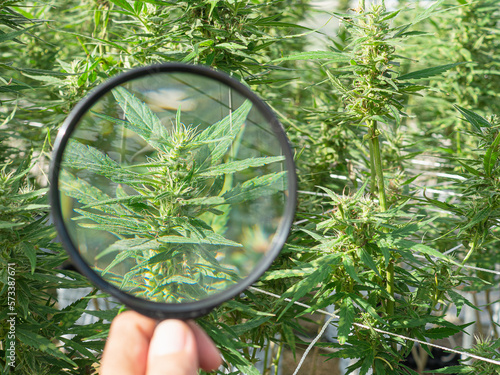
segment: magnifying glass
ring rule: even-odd
[[[51,186],[50,195],[53,218],[61,241],[75,266],[99,288],[109,293],[130,308],[156,319],[174,318],[189,319],[201,316],[254,283],[268,268],[283,246],[293,219],[296,197],[296,178],[291,148],[282,127],[267,105],[244,85],[224,74],[205,67],[179,64],[164,64],[131,70],[107,81],[76,106],[63,125],[57,137],[50,172]]]

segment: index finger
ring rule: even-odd
[[[127,311],[120,314],[113,320],[101,363],[100,375],[142,375],[146,373],[147,358],[150,341],[157,323],[154,319],[148,318],[134,311]]]

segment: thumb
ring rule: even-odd
[[[157,325],[150,343],[148,356],[147,375],[197,375],[199,366],[195,335],[187,324],[182,321],[176,320],[165,320]]]

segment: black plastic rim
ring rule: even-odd
[[[260,278],[278,255],[286,240],[294,217],[297,195],[297,180],[291,147],[282,126],[268,106],[254,93],[241,83],[225,74],[203,66],[172,63],[162,64],[137,68],[116,76],[103,83],[77,104],[69,115],[59,131],[55,142],[49,174],[50,182],[49,196],[52,216],[60,239],[76,268],[89,279],[95,286],[111,295],[128,307],[144,315],[157,319],[177,318],[182,319],[192,319],[208,314],[212,309],[242,292]],[[105,281],[89,266],[81,256],[77,248],[71,239],[62,217],[59,187],[59,178],[60,166],[66,145],[74,130],[85,113],[104,95],[117,86],[129,81],[145,76],[161,73],[173,73],[182,72],[207,77],[224,84],[250,100],[271,125],[282,148],[287,170],[288,188],[288,195],[284,215],[273,239],[271,247],[254,269],[251,274],[236,284],[220,293],[199,301],[178,304],[154,302],[145,300],[126,293]]]

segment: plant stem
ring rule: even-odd
[[[267,346],[264,346],[265,350],[264,362],[263,371],[263,375],[268,375],[266,374],[270,373],[270,369],[271,365],[267,362],[269,362],[269,354],[272,350],[272,343],[270,340],[267,342]],[[256,349],[253,350],[256,351]]]
[[[377,121],[370,121],[370,153],[372,158],[371,165],[373,165],[372,172],[372,178],[375,171],[378,190],[380,207],[382,212],[385,212],[387,208],[386,201],[385,189],[380,147],[378,130],[377,129]],[[394,266],[393,262],[390,262],[386,271],[387,281],[387,290],[392,297],[394,294]],[[391,311],[394,312],[394,308],[393,301],[388,301],[387,306],[387,312]]]
[[[395,278],[394,262],[391,260],[387,268],[386,273],[387,284],[386,287],[388,293],[394,298],[394,276]],[[394,313],[394,302],[393,300],[389,300],[388,299],[387,304],[386,312],[388,316],[392,316]]]
[[[373,149],[373,145],[371,141],[369,142],[370,162],[370,192],[373,196],[376,192],[377,190],[377,181],[374,158],[375,160]]]
[[[386,212],[387,207],[384,180],[379,139],[379,133],[377,127],[377,121],[369,121],[370,129],[370,147],[371,165],[373,165],[372,172],[372,179],[373,177],[373,172],[375,172],[377,183],[380,208],[382,212]],[[394,280],[395,274],[393,261],[391,261],[388,266],[386,272],[386,289],[393,299],[394,297]],[[388,300],[387,303],[386,312],[388,316],[392,316],[394,313],[394,300]]]
[[[471,244],[468,252],[464,258],[461,264],[454,273],[458,274],[467,262],[476,249],[479,235],[479,231],[476,231],[475,235]]]
[[[461,140],[460,131],[457,131],[456,134],[456,144],[457,154],[461,154]],[[460,129],[459,127],[458,129]]]
[[[481,311],[479,310],[475,310],[476,320],[476,329],[480,337],[485,337],[483,330],[483,328],[481,318]],[[477,292],[475,293],[473,293],[473,302],[476,307],[477,305],[478,307],[479,303],[477,296]]]
[[[377,179],[379,198],[380,207],[382,212],[385,212],[387,208],[386,202],[386,198],[384,180],[382,164],[378,130],[377,129],[377,121],[372,120],[370,123],[370,142],[373,149],[373,162],[375,169],[375,174]]]
[[[276,356],[274,358],[274,373],[277,374],[278,372],[278,371],[280,360],[282,353],[283,347],[283,343],[278,344],[278,348]]]

